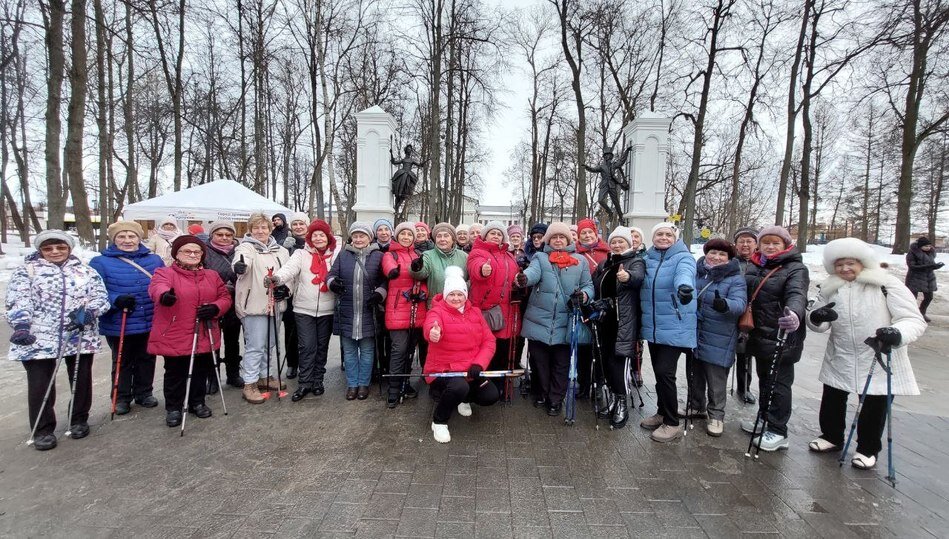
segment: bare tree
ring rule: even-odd
[[[90,243],[94,238],[83,173],[83,136],[86,100],[88,88],[88,72],[85,25],[86,4],[85,0],[72,0],[71,7],[72,14],[70,23],[71,37],[71,63],[69,71],[70,89],[70,98],[68,106],[67,127],[67,137],[64,149],[64,163],[69,192],[72,199],[73,212],[79,236]]]

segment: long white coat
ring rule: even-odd
[[[836,303],[834,310],[840,315],[835,322],[814,324],[807,315],[808,328],[818,332],[831,331],[819,377],[821,382],[832,387],[857,394],[861,393],[874,358],[874,351],[863,342],[867,337],[874,336],[878,328],[892,326],[899,330],[902,337],[900,345],[892,349],[892,391],[894,395],[918,395],[919,391],[906,348],[922,335],[927,326],[912,295],[899,279],[889,274],[885,269],[864,268],[853,282],[848,282],[832,274],[821,286],[820,296],[813,308],[832,302]],[[886,395],[886,373],[877,365],[868,391],[869,395]],[[886,287],[885,295],[881,287]]]

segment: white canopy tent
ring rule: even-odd
[[[245,221],[253,212],[262,212],[269,217],[277,213],[282,213],[289,217],[293,211],[264,197],[232,180],[219,180],[131,204],[124,209],[123,215],[126,220],[158,220],[169,216],[179,221],[198,221],[209,222],[225,220],[234,222]]]

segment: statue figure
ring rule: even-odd
[[[409,144],[404,148],[404,157],[401,159],[395,159],[390,145],[390,160],[391,164],[399,166],[391,179],[392,191],[395,198],[395,210],[398,215],[399,209],[412,195],[415,187],[418,181],[418,177],[411,167],[415,166],[420,167],[424,167],[426,162],[421,160],[416,156],[413,145]]]
[[[633,147],[627,147],[618,161],[613,162],[613,148],[605,148],[603,155],[603,159],[597,167],[591,167],[585,164],[583,168],[592,173],[600,173],[600,178],[598,189],[598,202],[608,215],[619,217],[623,216],[623,211],[620,200],[618,188],[629,191],[629,184],[624,177],[622,169]],[[612,201],[613,208],[608,204]]]

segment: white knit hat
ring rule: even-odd
[[[48,229],[37,234],[33,239],[34,248],[38,250],[44,241],[54,240],[65,243],[72,249],[75,247],[75,241],[72,236],[61,230],[57,229]]]
[[[309,217],[306,213],[301,212],[297,212],[292,214],[287,224],[291,224],[297,221],[301,221],[308,225],[309,225],[311,221]]]
[[[506,227],[504,224],[498,221],[493,220],[485,224],[481,231],[480,236],[485,241],[487,233],[491,230],[497,230],[501,232],[502,236],[502,243],[508,243],[510,242]]]
[[[679,229],[672,223],[663,221],[653,226],[651,230],[650,239],[654,237],[657,231],[664,229],[668,229],[672,231],[677,241],[679,238]]]
[[[456,266],[449,266],[445,268],[445,277],[442,295],[447,296],[450,292],[457,291],[461,291],[467,298],[468,294],[468,288],[464,278],[463,272],[461,268]]]
[[[832,275],[835,273],[834,266],[835,261],[844,258],[858,259],[865,269],[875,269],[880,267],[879,261],[873,248],[868,244],[856,238],[849,237],[834,240],[826,244],[823,251],[823,264],[826,271]]]
[[[632,247],[632,242],[631,229],[627,227],[623,226],[617,226],[610,234],[608,238],[608,244],[615,238],[621,238],[628,242],[628,246]]]

